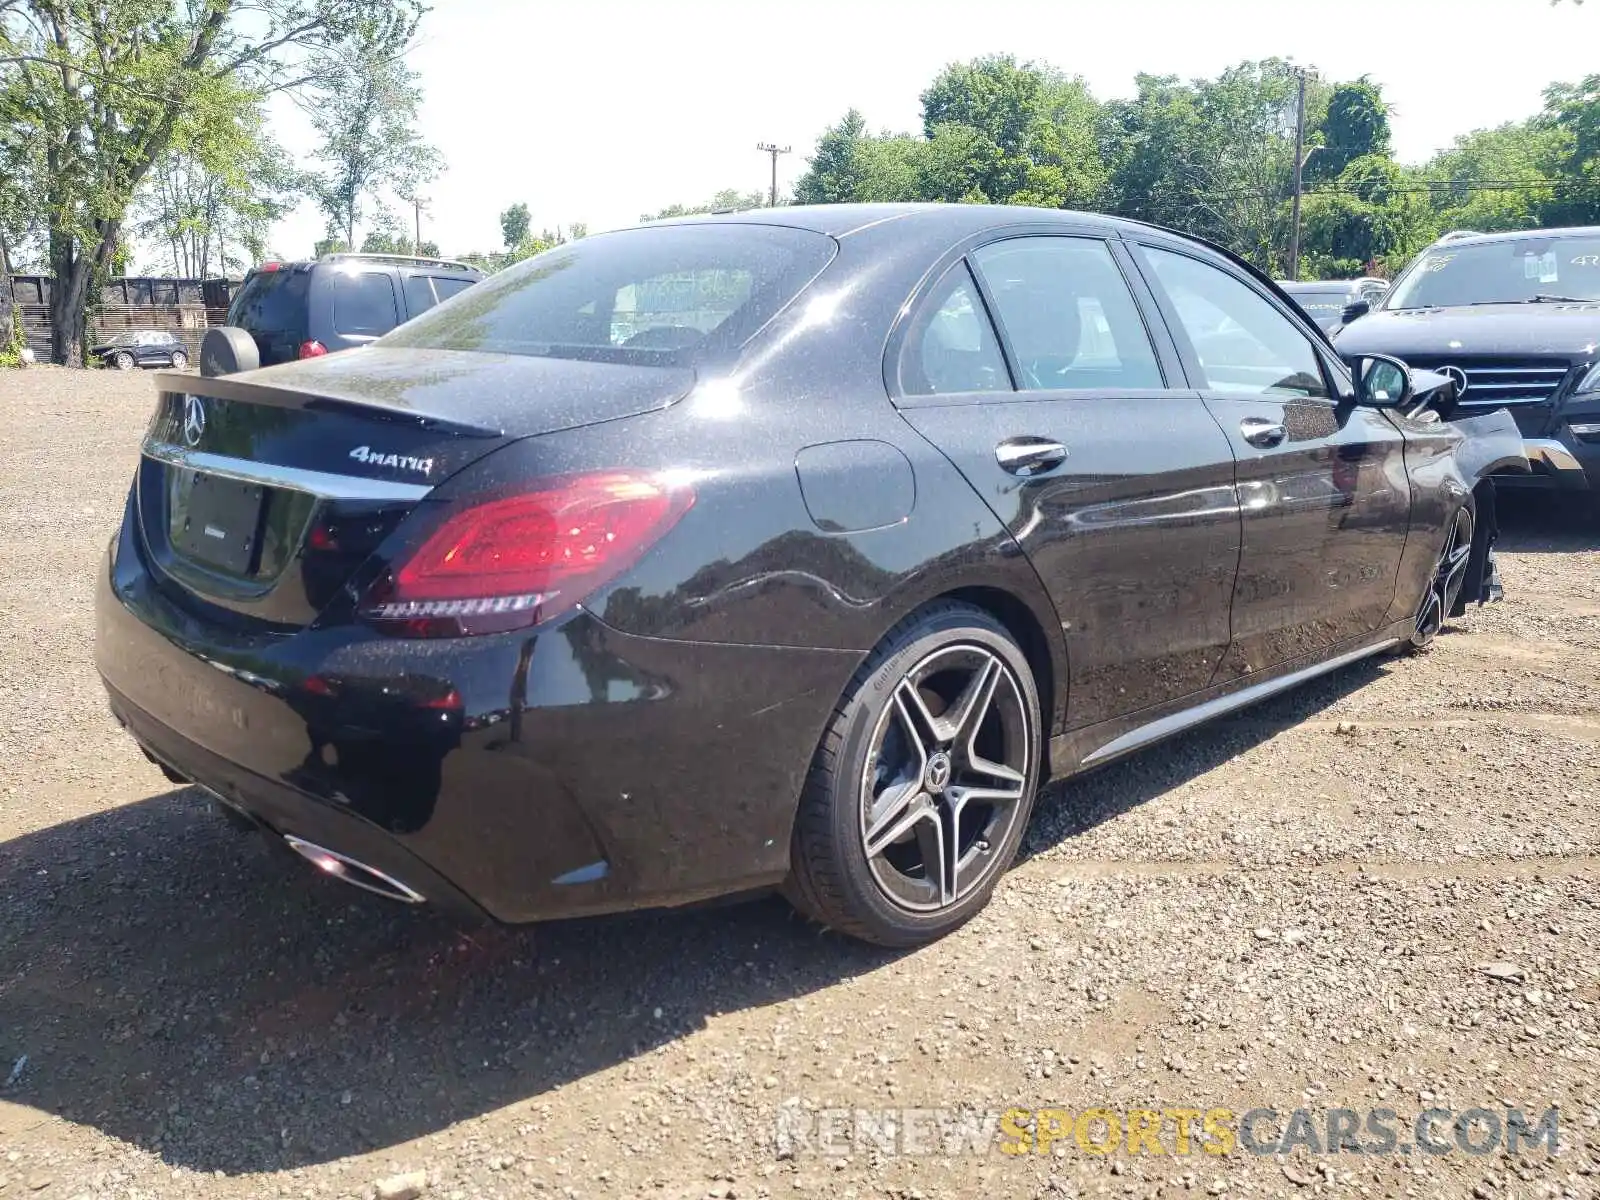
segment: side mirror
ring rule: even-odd
[[[1372,354],[1356,358],[1352,364],[1356,386],[1356,402],[1365,406],[1389,408],[1406,408],[1413,397],[1413,387],[1410,368],[1400,359],[1385,355]]]
[[[1371,311],[1371,301],[1363,299],[1348,303],[1342,310],[1342,324],[1348,324]]]

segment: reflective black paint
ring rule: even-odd
[[[1456,462],[1465,436],[1352,405],[1348,378],[1318,337],[1341,397],[1320,405],[1233,399],[1199,392],[1145,281],[1129,272],[1168,385],[1143,392],[896,397],[893,364],[900,332],[927,284],[970,248],[1003,237],[1048,230],[1109,239],[1126,270],[1122,238],[1177,245],[1174,235],[1109,219],[1011,209],[844,206],[717,219],[798,223],[838,239],[834,262],[724,369],[707,372],[377,348],[212,381],[169,376],[166,386],[211,396],[207,450],[378,481],[417,482],[403,470],[350,459],[353,440],[443,464],[426,499],[403,505],[324,501],[304,516],[294,552],[254,578],[216,578],[176,559],[162,538],[165,475],[146,459],[98,589],[97,657],[115,710],[155,756],[284,831],[362,857],[431,896],[508,921],[681,902],[782,880],[795,803],[824,724],[865,655],[899,619],[936,597],[956,595],[993,610],[1023,645],[1039,682],[1055,770],[1070,773],[1098,747],[1163,715],[1390,635],[1416,607],[1447,518],[1476,482]],[[360,593],[465,500],[555,475],[616,468],[669,473],[694,487],[695,506],[639,563],[572,613],[526,632],[413,641],[381,635],[354,616]],[[1061,466],[1024,480],[999,468],[994,446],[1017,436],[1047,436],[1069,448]],[[1237,440],[1241,416],[1281,418],[1294,432],[1279,451],[1262,455]],[[1240,263],[1181,242],[1285,305],[1289,302]],[[158,440],[178,438],[178,399],[166,399],[151,428]]]

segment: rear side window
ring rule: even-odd
[[[1106,244],[1095,239],[1051,236],[1018,238],[983,247],[973,254],[973,261],[994,300],[997,315],[1017,362],[1019,388],[1031,389],[1163,388],[1165,384],[1148,334],[1133,297]]]
[[[390,275],[372,272],[349,274],[335,271],[332,276],[334,330],[339,335],[380,336],[395,328],[398,320],[393,284]]]
[[[740,223],[700,223],[680,226],[659,226],[595,235],[554,248],[470,288],[457,304],[436,308],[385,339],[387,345],[666,365],[687,364],[736,349],[794,297],[829,263],[837,247],[831,238],[811,231]],[[436,285],[459,282],[435,279]]]
[[[227,323],[255,334],[280,336],[284,341],[297,344],[308,339],[308,295],[311,275],[306,271],[281,270],[255,273],[246,281],[230,305]]]
[[[1012,390],[996,335],[965,264],[958,263],[947,272],[927,300],[909,331],[901,359],[900,383],[903,394],[924,396]]]
[[[428,276],[412,275],[405,278],[404,283],[408,312],[413,318],[434,306],[437,302],[433,286]]]
[[[432,277],[433,287],[440,303],[463,291],[472,286],[476,281],[469,279],[437,277]]]

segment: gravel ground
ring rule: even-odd
[[[0,1196],[488,1196],[843,1197],[1153,1195],[1519,1196],[1600,1195],[1600,532],[1560,523],[1546,506],[1519,505],[1506,517],[1505,604],[1470,614],[1425,657],[1364,664],[1047,795],[1024,854],[987,913],[936,947],[897,957],[816,933],[773,902],[467,936],[300,871],[214,817],[193,791],[171,787],[109,719],[91,663],[91,578],[118,517],[153,394],[149,377],[42,370],[0,375],[0,614],[6,626],[0,695]],[[1070,1135],[1046,1155],[906,1153],[906,1143],[777,1139],[775,1130],[812,1130],[818,1108],[1064,1109],[1273,1108],[1394,1108],[1403,1144],[1420,1110],[1519,1107],[1534,1118],[1559,1105],[1559,1153],[1318,1155],[1175,1154],[1175,1122],[1164,1126],[1165,1155],[1085,1152]]]

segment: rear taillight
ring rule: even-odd
[[[364,618],[401,636],[451,636],[497,632],[530,626],[565,612],[631,566],[691,508],[694,497],[690,488],[639,473],[608,472],[544,481],[539,490],[481,500],[451,515],[414,553],[377,581],[360,609]]]
[[[318,340],[309,340],[300,344],[298,351],[298,359],[307,359],[328,355],[328,349]]]

